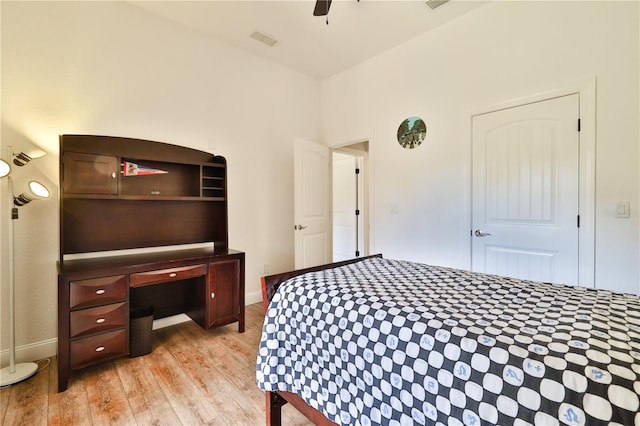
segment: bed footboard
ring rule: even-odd
[[[316,425],[328,426],[337,424],[328,419],[319,411],[310,406],[301,398],[294,393],[286,392],[272,392],[266,391],[266,422],[267,426],[281,426],[282,422],[282,416],[281,409],[283,405],[289,403],[309,419]],[[342,266],[369,258],[377,257],[381,259],[382,254],[378,254],[365,257],[351,259],[344,261],[286,272],[284,273],[261,277],[263,301],[264,310],[267,311],[269,303],[279,286],[285,281],[296,276],[306,273]]]
[[[278,287],[285,281],[296,276],[311,272],[338,267],[364,260],[370,258],[382,258],[382,253],[369,256],[357,258],[307,268],[261,277],[264,310],[266,311],[270,302]]]
[[[287,401],[275,392],[265,391],[266,399],[266,426],[281,426],[282,422],[281,413],[281,407],[287,403]]]
[[[302,399],[294,393],[286,392],[270,392],[266,392],[266,426],[282,426],[282,414],[281,409],[285,404],[289,403],[310,420],[317,426],[334,426],[338,425],[327,418],[319,411],[310,406]]]

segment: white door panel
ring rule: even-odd
[[[318,233],[314,232],[309,232],[297,231],[303,249],[302,254],[303,258],[300,266],[296,266],[296,269],[309,267],[323,264],[329,262],[325,257],[325,255],[327,245],[325,233],[321,232]],[[296,265],[298,261],[296,258]]]
[[[358,203],[356,197],[356,176],[355,171],[357,166],[356,157],[349,155],[334,152],[332,161],[333,179],[333,262],[349,259],[354,257],[357,249],[356,240],[357,226],[355,213]]]
[[[294,146],[294,215],[295,265],[296,269],[320,265],[331,261],[330,170],[330,152],[328,147],[302,140],[296,140]]]
[[[476,271],[542,281],[571,284],[578,284],[578,172],[579,134],[577,128],[579,113],[579,98],[575,94],[473,117],[473,200],[472,269]]]
[[[486,255],[485,263],[487,272],[504,276],[526,278],[531,280],[547,282],[553,282],[555,273],[555,253],[542,251],[524,250],[515,248],[495,247],[487,244],[485,253]]]

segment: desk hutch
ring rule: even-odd
[[[58,269],[58,391],[65,391],[72,371],[129,354],[129,312],[139,308],[153,307],[155,319],[185,313],[205,330],[238,321],[239,333],[244,331],[244,289],[245,253],[228,248],[226,158],[190,148],[145,140],[105,136],[61,135],[60,140],[60,255]]]

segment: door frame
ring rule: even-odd
[[[585,287],[595,288],[595,171],[596,149],[596,97],[597,87],[596,76],[576,80],[563,84],[556,88],[492,105],[476,108],[469,118],[470,140],[469,181],[469,230],[472,230],[473,212],[472,192],[473,184],[473,174],[471,169],[473,164],[473,120],[474,116],[495,112],[506,109],[578,93],[581,126],[579,136],[579,152],[578,205],[580,220],[580,224],[578,232],[578,285]],[[471,258],[473,239],[470,231],[469,236],[469,258]]]
[[[359,206],[361,211],[361,218],[362,246],[360,249],[360,258],[371,254],[372,244],[373,203],[372,196],[373,192],[372,187],[372,170],[370,164],[372,152],[372,141],[370,137],[354,141],[330,146],[331,152],[339,152],[348,154],[360,158],[361,187],[362,191],[360,197],[363,203]],[[352,146],[367,142],[368,146],[367,151],[350,148]],[[331,197],[333,201],[333,192],[331,192]],[[332,165],[332,178],[333,176],[333,163]]]

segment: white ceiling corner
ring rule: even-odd
[[[466,13],[487,2],[482,0],[452,0],[435,9],[431,9],[424,0],[333,0],[326,25],[326,17],[316,17],[312,15],[315,0],[210,0],[184,1],[131,1],[137,6],[189,28],[251,52],[318,79],[323,79],[364,61]],[[278,41],[272,48],[250,37],[256,30]]]

